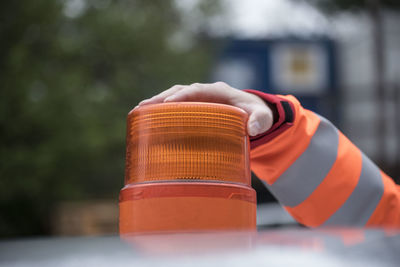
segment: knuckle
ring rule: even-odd
[[[183,86],[178,84],[173,86],[172,85],[171,89],[175,89],[174,90],[179,88]]]
[[[218,81],[214,83],[215,86],[224,87],[228,86],[227,85],[225,82],[221,81]]]
[[[194,83],[190,85],[192,86],[190,87],[198,88],[202,86],[202,84],[200,83]]]

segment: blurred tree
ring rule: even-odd
[[[127,113],[137,102],[176,83],[189,83],[203,79],[210,61],[210,47],[184,26],[183,15],[173,0],[156,0],[152,1],[138,0],[62,0],[56,1],[38,0],[0,1],[0,182],[0,236],[49,234],[48,222],[52,206],[59,201],[111,197],[116,199],[123,182],[124,170],[125,122]],[[210,11],[216,10],[214,1],[201,1],[195,8],[205,21]],[[187,45],[178,48],[175,36],[180,36],[181,43],[187,41]]]

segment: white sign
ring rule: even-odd
[[[320,46],[314,43],[278,43],[272,47],[271,52],[272,83],[275,87],[273,89],[282,94],[293,94],[314,95],[322,93],[328,88],[328,67],[326,51]]]

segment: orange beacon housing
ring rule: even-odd
[[[147,105],[134,109],[128,114],[125,177],[125,187],[121,190],[119,203],[120,211],[119,226],[121,235],[132,234],[192,231],[235,230],[250,230],[256,228],[256,193],[251,187],[251,179],[249,163],[249,138],[246,132],[247,114],[239,108],[222,104],[191,102],[177,102]]]

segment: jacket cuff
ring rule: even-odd
[[[295,118],[294,108],[293,104],[285,99],[273,94],[269,94],[262,92],[254,90],[249,89],[243,91],[257,95],[270,105],[275,110],[274,118],[274,122],[271,128],[267,131],[263,133],[256,136],[250,137],[250,145],[251,149],[252,149],[271,140],[292,126]]]

